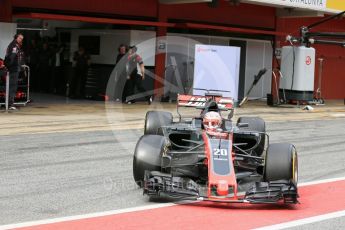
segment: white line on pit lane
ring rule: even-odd
[[[41,225],[46,224],[50,224],[62,222],[78,220],[90,218],[100,217],[125,213],[140,211],[148,210],[167,207],[173,206],[178,204],[172,203],[163,203],[165,204],[160,204],[148,205],[136,207],[109,211],[93,213],[81,215],[63,217],[59,218],[48,219],[33,221],[14,224],[4,225],[0,226],[0,230],[6,229],[10,229],[28,227]],[[333,178],[314,181],[301,183],[297,187],[302,187],[306,186],[333,182],[345,180],[345,177],[339,177],[337,178]],[[337,216],[333,217],[329,217],[328,219],[332,218],[336,218]],[[291,222],[286,222],[289,223]],[[264,229],[266,228],[261,228]]]
[[[322,221],[336,218],[340,217],[345,216],[345,210],[341,211],[340,211],[321,215],[302,219],[288,222],[285,222],[280,224],[272,225],[260,228],[256,228],[255,230],[269,230],[284,229],[298,226]],[[333,178],[315,181],[300,183],[297,187],[301,187],[313,185],[324,183],[329,183],[344,180],[345,178],[345,177],[341,177],[337,178]]]
[[[345,180],[345,177],[336,177],[338,178],[333,178],[318,180],[307,182],[303,182],[298,184],[298,187],[301,187],[313,185],[325,183],[329,183],[339,181]]]
[[[345,216],[345,210],[340,211],[336,212],[320,215],[316,216],[302,219],[288,222],[283,223],[254,229],[255,230],[274,230],[283,229],[300,226],[302,225],[309,224],[322,221],[336,218]]]
[[[0,230],[7,229],[21,228],[25,227],[29,227],[47,224],[52,224],[62,222],[79,220],[91,218],[101,217],[119,214],[139,211],[150,210],[154,209],[167,207],[177,205],[174,203],[163,203],[165,204],[160,204],[148,205],[130,208],[121,209],[102,212],[93,213],[80,215],[70,216],[58,218],[48,219],[33,221],[14,224],[4,225],[0,226]]]

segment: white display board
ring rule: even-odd
[[[0,58],[5,58],[7,46],[12,42],[16,33],[17,24],[15,23],[6,23],[0,22]]]
[[[226,46],[206,45],[195,45],[195,63],[194,67],[193,92],[194,95],[204,95],[206,91],[198,90],[194,88],[199,88],[211,90],[218,90],[231,91],[229,92],[220,92],[223,96],[228,97],[232,97],[236,102],[238,99],[239,69],[240,67],[240,53],[241,51],[239,47]]]

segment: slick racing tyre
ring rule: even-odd
[[[165,137],[158,135],[143,135],[137,143],[134,154],[133,163],[133,174],[135,182],[141,187],[143,186],[143,182],[145,173],[145,170],[152,171],[161,171],[161,157],[165,143]]]
[[[297,186],[298,178],[298,163],[297,152],[295,146],[291,144],[287,143],[279,143],[277,144],[270,144],[268,148],[267,153],[265,160],[264,179],[267,182],[281,180],[287,180],[292,182]]]
[[[265,148],[265,143],[266,135],[264,134],[266,131],[265,125],[265,121],[262,118],[258,117],[240,117],[237,122],[237,124],[240,123],[247,123],[249,127],[244,127],[239,129],[245,131],[253,131],[262,132],[262,134],[259,134],[259,142],[257,146],[253,149],[257,156],[261,156]]]
[[[145,135],[152,134],[163,135],[161,128],[163,126],[171,125],[173,122],[173,117],[171,113],[170,112],[156,111],[150,111],[146,113],[145,122],[144,133]]]

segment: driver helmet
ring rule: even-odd
[[[204,128],[207,130],[205,131],[215,131],[219,128],[220,128],[222,123],[222,119],[219,113],[213,111],[209,111],[211,112],[207,112],[204,116],[203,121]]]

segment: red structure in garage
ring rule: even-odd
[[[168,29],[187,30],[196,30],[211,34],[215,31],[240,35],[247,34],[253,36],[265,35],[272,36],[272,40],[276,40],[276,48],[282,47],[285,43],[285,35],[298,32],[300,26],[307,25],[321,18],[280,18],[276,16],[276,7],[251,4],[246,3],[234,4],[230,1],[220,0],[215,6],[209,3],[161,4],[159,0],[100,0],[96,1],[90,0],[76,0],[72,1],[62,0],[52,0],[48,1],[36,0],[0,0],[0,22],[12,22],[14,18],[33,18],[90,22],[98,23],[140,26],[151,26],[156,28],[157,36],[166,36]],[[324,66],[322,84],[324,99],[345,99],[345,78],[343,72],[345,72],[345,50],[336,46],[315,45],[318,57],[324,57]],[[331,31],[344,31],[345,19],[338,19],[319,27],[318,31],[326,30]],[[163,77],[165,66],[165,54],[157,54],[155,60],[155,74]],[[161,89],[162,82],[155,81],[155,89]],[[156,95],[162,95],[161,91],[157,90]],[[316,76],[318,76],[318,67],[316,67]],[[276,65],[273,56],[271,61]],[[315,81],[319,80],[315,76]]]

